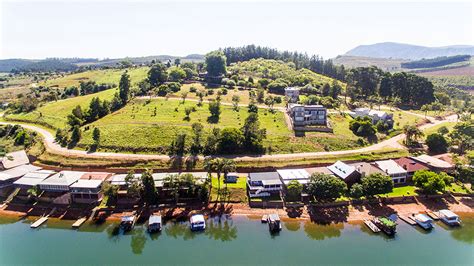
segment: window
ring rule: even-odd
[[[401,178],[400,181],[400,183],[405,183],[406,179],[405,181],[405,178]]]

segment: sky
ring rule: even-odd
[[[194,53],[205,53],[222,47],[252,44],[267,46],[279,49],[319,54],[326,58],[335,57],[359,45],[390,41],[428,46],[442,46],[459,44],[474,45],[474,2],[433,1],[409,2],[372,1],[368,2],[314,1],[291,2],[281,1],[200,1],[154,1],[104,0],[100,2],[89,0],[78,1],[0,0],[0,58],[88,57],[97,58],[116,58],[166,54],[183,56]]]

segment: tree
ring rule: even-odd
[[[303,190],[303,187],[301,183],[300,184],[297,180],[293,180],[288,183],[286,191],[286,195],[289,201],[297,201],[301,200],[301,194]]]
[[[240,97],[239,95],[233,95],[232,98],[232,102],[234,111],[239,111],[239,107]]]
[[[221,165],[220,166],[222,173],[223,171],[224,180],[227,180],[228,173],[236,170],[236,166],[235,161],[231,159],[223,158],[220,162]],[[226,183],[226,189],[227,187],[227,181]]]
[[[130,95],[130,85],[131,87],[130,81],[130,77],[127,71],[125,71],[122,75],[119,84],[119,94],[122,104],[123,105],[124,105],[128,102]]]
[[[140,181],[135,176],[135,174],[133,170],[130,170],[127,174],[124,180],[127,186],[127,194],[132,197],[134,197],[136,198],[140,196],[140,193],[142,189],[142,185]]]
[[[182,103],[184,104],[188,94],[189,93],[185,91],[184,90],[181,94]]]
[[[364,189],[361,183],[356,183],[355,184],[354,183],[350,189],[350,196],[357,199],[361,198],[364,194]]]
[[[220,101],[217,101],[213,100],[209,102],[209,113],[210,111],[212,121],[216,122],[220,119],[219,118],[221,111]]]
[[[117,197],[119,189],[119,186],[110,184],[110,182],[104,182],[101,188],[101,190],[102,194],[108,198],[106,204],[109,205],[110,201],[111,200],[115,201]]]
[[[201,140],[202,139],[203,125],[200,123],[197,122],[192,124],[192,129],[193,133],[192,142],[190,149],[190,153],[193,155],[196,155],[200,153],[202,149]]]
[[[376,132],[376,128],[372,123],[371,119],[368,117],[358,117],[353,120],[350,121],[350,123],[349,127],[354,134],[358,136],[369,137],[374,136]]]
[[[152,87],[157,87],[167,81],[168,77],[167,70],[166,72],[166,68],[162,63],[158,63],[153,65],[150,69],[147,74],[147,77],[148,81]]]
[[[422,137],[424,134],[420,129],[413,125],[405,125],[403,129],[403,131],[406,137],[405,139],[405,143],[407,146],[411,146],[418,141],[418,139]]]
[[[430,152],[433,153],[444,153],[446,152],[448,147],[448,143],[444,136],[440,134],[436,133],[434,133],[427,136],[426,141],[425,141],[427,145]]]
[[[325,83],[322,88],[322,92],[321,90],[323,96],[329,96],[330,94],[331,87],[330,86],[328,83]]]
[[[182,132],[181,132],[177,134],[175,138],[172,142],[170,146],[169,151],[171,155],[176,155],[180,156],[184,155],[185,151],[186,133]]]
[[[242,128],[241,127],[241,131],[243,135],[243,146],[247,148],[252,151],[261,151],[263,148],[263,141],[266,137],[266,129],[260,129],[260,123],[258,120],[258,113],[250,113],[246,119]]]
[[[27,190],[28,197],[34,199],[32,200],[36,201],[38,197],[41,193],[41,191],[38,186],[37,187],[36,185],[32,187]]]
[[[208,53],[205,57],[205,63],[206,67],[207,75],[212,77],[216,77],[227,74],[226,73],[226,57],[222,51],[215,51]]]
[[[184,79],[186,78],[186,73],[182,68],[178,67],[172,67],[168,69],[168,72],[169,80],[175,82],[180,82]]]
[[[393,189],[394,184],[393,180],[388,176],[380,173],[370,175],[366,176],[361,179],[361,183],[363,188],[364,194],[369,197],[379,194],[383,194],[390,193]]]
[[[199,99],[197,104],[198,106],[202,106],[203,100],[203,99],[206,95],[204,91],[200,90],[201,91],[196,92],[196,97],[197,95]]]
[[[270,112],[273,113],[274,111],[273,107],[275,103],[275,100],[273,96],[269,95],[269,97],[268,95],[266,99],[265,97],[265,103],[268,107]]]
[[[151,205],[156,203],[157,199],[157,193],[154,180],[152,175],[152,171],[146,170],[146,171],[142,173],[141,178],[142,187],[141,194],[142,198],[145,202],[146,204]]]
[[[235,153],[240,150],[240,147],[242,143],[243,139],[242,133],[236,128],[230,127],[226,127],[228,128],[225,128],[220,132],[220,136],[219,141],[217,146],[218,152],[225,154],[229,154]]]
[[[100,129],[96,127],[95,127],[93,131],[93,137],[92,135],[95,145],[98,146],[100,142]]]
[[[474,125],[472,120],[469,121],[461,123],[457,123],[454,127],[449,136],[451,139],[452,144],[457,145],[459,153],[462,154],[467,150],[473,149],[474,147]]]
[[[179,199],[179,191],[180,187],[179,178],[179,174],[169,174],[165,177],[164,182],[169,190],[170,191],[170,195],[175,199],[175,203],[178,203]]]
[[[81,138],[81,131],[78,125],[76,125],[75,127],[74,125],[72,132],[70,142],[72,146],[73,146],[79,142]]]
[[[435,194],[439,191],[440,192],[444,191],[446,185],[445,181],[445,177],[434,172],[427,170],[420,170],[415,172],[413,176],[413,181],[415,185],[416,186],[424,191],[425,193],[430,194]]]
[[[445,135],[449,133],[449,129],[445,126],[440,127],[437,131],[437,133],[438,133],[444,136]]]
[[[310,176],[310,180],[307,187],[307,191],[317,200],[323,202],[331,202],[335,200],[343,195],[347,189],[346,183],[337,177],[330,175],[319,173],[315,173]]]
[[[195,107],[188,106],[187,107],[186,106],[184,110],[185,114],[185,120],[190,120],[190,114],[193,112],[194,108]]]

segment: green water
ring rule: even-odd
[[[186,223],[176,223],[168,222],[160,234],[150,236],[143,225],[139,225],[129,234],[114,234],[115,224],[85,225],[78,231],[70,229],[73,221],[69,222],[51,220],[39,229],[29,229],[30,220],[19,221],[0,217],[0,265],[21,264],[114,264],[158,264],[162,265],[179,264],[221,265],[226,264],[269,265],[317,265],[338,264],[379,265],[383,264],[442,265],[474,265],[474,217],[463,217],[463,226],[459,228],[449,228],[437,221],[434,230],[428,233],[399,221],[398,232],[395,238],[388,238],[381,234],[373,234],[361,223],[350,224],[344,223],[328,226],[320,225],[309,222],[284,222],[282,232],[277,235],[270,235],[265,224],[261,224],[259,220],[252,220],[245,217],[234,217],[220,220],[216,218],[208,220],[206,232],[192,233]]]

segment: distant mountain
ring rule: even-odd
[[[369,45],[361,45],[345,53],[346,56],[359,56],[364,57],[387,58],[402,59],[415,60],[432,58],[444,56],[465,55],[474,55],[474,46],[462,45],[458,45],[439,47],[429,47],[406,44],[390,42],[386,42]]]

